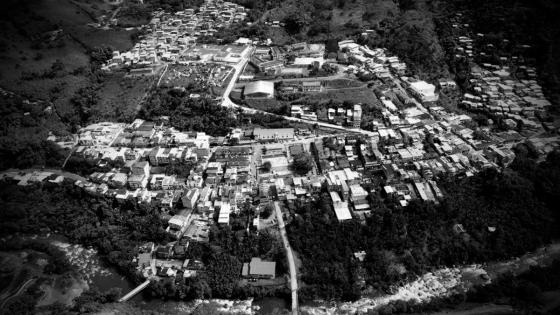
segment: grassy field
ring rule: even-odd
[[[128,6],[120,10],[117,16],[118,21],[118,25],[125,27],[129,27],[140,26],[146,24],[150,21],[150,10],[146,6],[138,5],[128,5]]]
[[[324,92],[313,94],[308,95],[303,99],[312,102],[318,101],[323,102],[321,101],[327,102],[331,100],[341,102],[347,101],[355,104],[357,103],[370,104],[372,100],[376,99],[375,95],[372,90],[366,87],[361,88],[350,89],[332,90],[328,90]]]
[[[145,77],[125,77],[123,73],[116,73],[109,76],[105,81],[100,89],[97,93],[101,98],[96,107],[92,109],[100,120],[121,120],[128,121],[132,120],[135,116],[139,105],[151,86],[154,84],[158,77],[157,76]]]
[[[77,91],[92,84],[89,75],[90,59],[88,51],[96,47],[107,46],[120,51],[129,50],[133,45],[132,36],[137,30],[129,31],[119,29],[109,30],[94,29],[87,24],[95,21],[95,17],[112,11],[102,0],[41,0],[37,1],[29,0],[18,1],[8,0],[0,3],[0,87],[30,98],[51,101],[55,106],[56,112],[67,122],[76,121],[77,111],[70,101]],[[130,109],[137,100],[138,89],[144,89],[146,84],[140,83],[137,88],[127,87],[128,81],[109,77],[99,93],[99,108],[93,109],[103,117],[112,117],[115,112],[129,114]]]
[[[249,107],[264,111],[276,113],[283,107],[285,106],[289,106],[289,102],[285,102],[279,101],[275,99],[247,99],[245,101]]]
[[[328,89],[336,89],[349,88],[362,87],[366,85],[364,82],[348,79],[337,79],[335,80],[327,80],[323,83],[325,88]]]

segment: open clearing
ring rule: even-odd
[[[311,102],[316,101],[325,101],[330,100],[342,102],[347,101],[356,104],[358,103],[369,104],[376,99],[375,95],[372,90],[366,87],[361,87],[359,88],[346,89],[334,90],[329,90],[322,92],[314,94],[310,94],[303,98]]]
[[[107,77],[97,94],[101,98],[93,109],[96,113],[95,117],[100,117],[103,119],[115,119],[119,120],[124,119],[126,120],[135,117],[138,105],[146,95],[151,87],[157,79],[157,76],[140,77],[127,77],[122,73],[114,73]]]

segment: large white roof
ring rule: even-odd
[[[246,83],[244,94],[247,95],[253,94],[260,93],[271,95],[275,94],[274,93],[274,82],[270,81],[255,81],[247,84]]]
[[[351,214],[349,210],[347,202],[341,202],[333,206],[338,220],[340,221],[349,220],[352,218]]]

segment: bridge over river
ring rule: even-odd
[[[144,289],[150,284],[150,280],[147,280],[135,288],[127,294],[120,299],[119,298],[119,302],[123,302],[127,301],[133,297]]]

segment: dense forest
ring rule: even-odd
[[[42,185],[26,186],[22,187],[3,181],[0,184],[0,237],[20,234],[33,234],[44,231],[56,232],[68,237],[71,242],[88,246],[94,246],[104,258],[133,280],[136,279],[136,267],[132,262],[137,245],[150,241],[156,242],[169,240],[169,236],[164,230],[166,223],[160,219],[154,207],[130,201],[120,204],[109,197],[101,196],[96,197],[88,195],[83,189],[70,183],[60,185],[47,183]]]
[[[21,168],[25,168],[33,166],[60,166],[65,156],[65,152],[52,142],[46,140],[50,131],[59,136],[69,135],[64,125],[53,110],[45,102],[32,102],[26,101],[22,98],[14,95],[5,95],[0,98],[0,170],[14,167]]]
[[[526,147],[520,147],[518,157],[510,169],[504,171],[486,170],[473,177],[462,179],[446,178],[440,182],[446,193],[446,199],[439,205],[416,201],[403,209],[383,202],[378,195],[371,194],[371,202],[376,205],[365,226],[355,221],[339,223],[328,201],[328,196],[324,195],[315,203],[300,208],[294,213],[295,217],[287,229],[291,244],[302,259],[301,279],[303,283],[299,296],[304,300],[320,299],[353,300],[358,298],[364,281],[369,292],[385,292],[392,285],[436,267],[506,258],[522,254],[548,242],[560,232],[560,217],[556,206],[560,200],[560,156],[558,152],[551,153],[545,162],[537,164]],[[365,260],[359,264],[353,257],[353,253],[366,250]],[[460,223],[465,232],[455,227]]]

